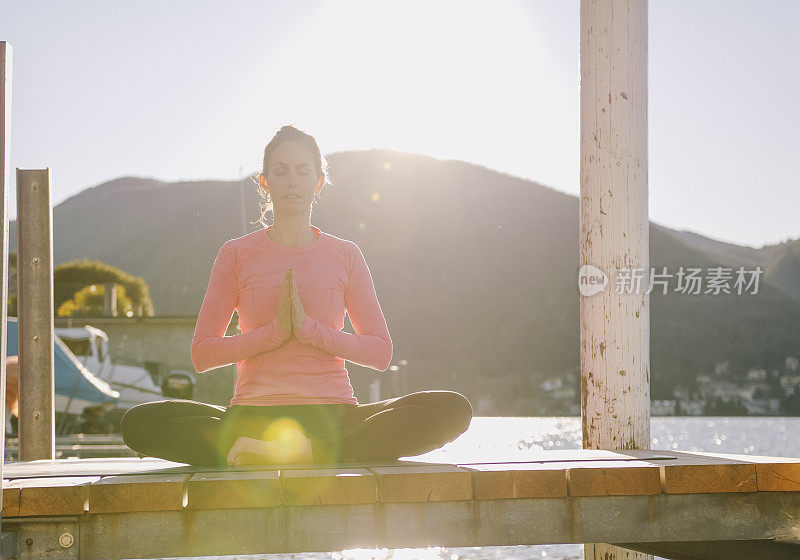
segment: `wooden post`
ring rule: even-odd
[[[10,118],[11,114],[12,50],[11,45],[4,41],[0,41],[0,188],[2,192],[0,199],[1,229],[0,236],[0,271],[2,278],[0,289],[0,404],[0,471],[0,480],[3,480],[3,467],[5,452],[5,431],[6,371],[5,360],[7,349],[7,311],[8,289],[9,227],[9,213],[8,208],[10,184]],[[0,492],[0,509],[2,509],[2,492]]]
[[[580,253],[581,276],[595,273],[586,266],[596,267],[606,275],[608,283],[604,289],[592,295],[580,295],[580,340],[583,447],[589,449],[648,449],[650,416],[649,361],[649,297],[646,292],[649,268],[647,140],[647,0],[581,0],[580,32],[581,94],[581,148]],[[585,546],[585,558],[600,559],[649,558],[645,555],[603,544]],[[616,293],[617,271],[622,269],[639,270],[643,276],[639,293]]]
[[[53,298],[52,211],[50,203],[50,172],[49,168],[41,170],[17,170],[18,230],[19,249],[18,260],[18,334],[20,379],[19,460],[55,459],[54,390],[54,358],[53,335],[54,321]]]

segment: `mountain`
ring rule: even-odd
[[[800,257],[800,239],[794,241],[790,241],[782,245],[769,255],[764,264],[766,277],[769,282],[780,289],[791,298],[800,301]]]
[[[800,253],[800,239],[792,240],[770,245],[765,245],[760,248],[748,247],[715,240],[687,230],[668,230],[670,234],[674,235],[688,246],[703,252],[719,262],[731,265],[751,267],[760,266],[764,269],[765,280],[782,289],[793,298],[800,301],[800,271],[796,262]]]
[[[778,249],[777,245],[765,246],[759,249],[716,240],[688,230],[668,230],[668,232],[680,240],[689,247],[706,254],[719,262],[728,263],[735,263],[742,266],[753,266],[762,265],[765,260]]]
[[[485,395],[503,403],[503,411],[512,414],[540,413],[547,399],[539,385],[552,376],[575,380],[579,364],[578,198],[535,183],[470,164],[384,150],[335,153],[329,156],[333,187],[324,191],[311,220],[322,230],[358,243],[367,259],[395,346],[394,363],[403,360],[409,390],[444,388],[460,390],[474,400]],[[204,294],[213,260],[224,241],[242,235],[242,195],[249,222],[259,217],[255,185],[250,181],[199,181],[167,183],[147,178],[123,177],[84,191],[54,207],[54,263],[85,257],[98,259],[146,279],[158,315],[196,315]],[[715,362],[728,361],[735,374],[752,367],[773,367],[789,355],[800,356],[800,260],[788,248],[745,248],[650,224],[651,267],[677,267],[752,266],[769,261],[774,282],[762,280],[757,295],[651,294],[651,377],[653,398],[669,398],[676,384],[692,384],[697,375],[714,371]],[[16,228],[12,223],[11,247],[16,245]],[[357,377],[359,366],[348,365]],[[248,232],[262,226],[250,223]]]

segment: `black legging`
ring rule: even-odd
[[[121,431],[125,444],[140,454],[200,466],[226,466],[228,452],[237,438],[243,436],[259,439],[269,439],[270,427],[277,419],[288,418],[290,423],[296,422],[311,441],[314,462],[327,464],[388,461],[401,457],[418,455],[438,448],[456,438],[468,428],[472,417],[472,407],[464,395],[450,391],[422,391],[395,398],[364,404],[331,404],[256,406],[232,405],[227,408],[189,400],[172,400],[144,403],[128,409],[121,421]]]

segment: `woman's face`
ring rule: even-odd
[[[321,178],[317,176],[315,164],[311,153],[303,144],[288,140],[280,143],[270,156],[266,179],[266,190],[270,193],[274,211],[292,213],[308,211],[313,201],[314,196],[321,190],[322,184]]]

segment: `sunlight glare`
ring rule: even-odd
[[[345,146],[349,149],[384,148],[445,158],[456,157],[503,169],[513,169],[506,160],[521,157],[546,169],[552,166],[554,136],[572,136],[574,131],[563,123],[561,113],[552,109],[565,103],[562,87],[573,87],[575,68],[562,68],[546,51],[541,30],[548,22],[536,20],[522,3],[504,0],[489,3],[411,0],[398,4],[347,0],[323,3],[308,13],[306,24],[289,39],[257,60],[262,70],[254,73],[255,83],[243,95],[253,95],[242,103],[258,113],[251,116],[268,131],[290,121],[300,128],[314,130],[322,146]],[[275,121],[275,106],[282,107],[280,121]]]
[[[270,423],[264,431],[263,435],[260,439],[272,441],[276,443],[275,454],[275,458],[277,462],[290,463],[300,455],[305,443],[306,437],[305,433],[301,425],[294,419],[287,417],[282,417],[276,419]]]

